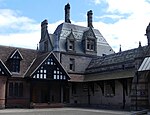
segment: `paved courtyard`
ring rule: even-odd
[[[109,110],[103,110],[91,109],[87,109],[71,108],[53,108],[49,109],[8,109],[0,110],[0,115],[130,115],[130,112],[119,111]]]

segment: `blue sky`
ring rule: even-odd
[[[71,17],[71,22],[78,25],[87,26],[87,20],[86,15],[87,11],[92,10],[93,12],[93,22],[94,28],[98,29],[106,39],[108,43],[112,46],[113,49],[117,52],[119,51],[119,47],[121,44],[122,50],[126,50],[137,47],[140,40],[143,46],[147,44],[147,40],[145,36],[144,36],[146,28],[150,21],[150,0],[136,0],[138,1],[130,0],[0,0],[0,45],[15,46],[29,48],[36,49],[38,43],[40,39],[40,23],[45,19],[47,19],[49,23],[49,33],[53,33],[57,26],[64,21],[64,6],[69,2],[71,6],[71,11],[70,9]]]

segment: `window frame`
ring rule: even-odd
[[[94,48],[95,40],[89,39],[87,39],[86,46],[86,50],[91,51],[95,51],[95,46]]]
[[[8,96],[11,97],[15,97],[19,98],[23,97],[23,88],[24,90],[23,82],[9,82],[9,87],[8,92],[9,90],[8,94],[9,92]]]
[[[75,71],[75,59],[71,58],[70,57],[69,69],[71,71]]]

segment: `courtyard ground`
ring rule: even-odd
[[[125,111],[121,111],[111,110],[107,110],[93,109],[89,109],[73,108],[51,108],[49,109],[6,109],[0,110],[0,115],[129,115],[132,113]]]

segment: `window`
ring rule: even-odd
[[[9,67],[11,72],[15,72],[19,73],[20,71],[20,62],[22,59],[22,57],[18,50],[16,50],[16,52],[10,57],[9,61],[10,67]]]
[[[20,60],[18,59],[13,59],[11,63],[11,70],[12,72],[16,72],[19,73],[20,69]]]
[[[38,79],[46,79],[61,80],[66,80],[66,74],[65,76],[62,70],[62,69],[59,68],[55,62],[54,59],[50,58],[48,58],[44,63],[36,72],[33,77],[33,78]]]
[[[14,93],[13,88],[13,83],[11,83],[13,82],[9,83],[9,96],[13,96],[13,91]]]
[[[75,60],[71,58],[70,61],[69,69],[73,71],[75,70]]]
[[[66,46],[67,50],[68,51],[74,52],[75,50],[75,38],[73,34],[73,30],[71,28],[71,33],[67,36],[66,40],[67,46],[66,44],[67,48]]]
[[[22,97],[23,95],[23,83],[21,82],[10,82],[9,85],[9,96],[14,97]]]
[[[106,81],[105,84],[105,96],[107,97],[111,97],[115,95],[115,81]]]
[[[87,40],[87,50],[95,51],[94,50],[94,40]]]
[[[77,93],[77,87],[76,83],[72,83],[72,95]]]
[[[70,41],[69,46],[69,50],[74,50],[74,41]]]

